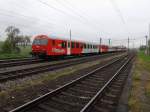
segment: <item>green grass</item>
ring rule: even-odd
[[[150,108],[149,103],[150,105],[150,75],[149,77],[150,73],[150,56],[146,55],[145,54],[143,51],[139,51],[137,57],[135,64],[135,66],[132,78],[132,86],[131,90],[128,104],[130,108],[130,111],[133,112],[150,112],[148,111],[144,111],[148,109],[149,110]],[[144,96],[148,101],[143,100]],[[146,77],[145,79],[142,77]]]
[[[139,58],[146,62],[150,62],[150,56],[149,55],[145,55],[144,51],[139,51],[138,56]]]
[[[150,74],[150,56],[149,55],[145,55],[143,51],[140,51],[138,55],[139,58],[141,62],[142,69],[149,72]],[[147,79],[147,82],[145,87],[145,91],[146,97],[147,95],[150,99],[150,79]]]
[[[150,72],[150,56],[149,55],[145,55],[144,51],[139,51],[138,56],[138,58],[140,62],[142,67],[140,67]]]
[[[31,46],[28,46],[24,47],[20,46],[20,48],[21,52],[19,53],[4,53],[0,52],[0,59],[4,59],[15,58],[20,58],[29,57],[30,55],[31,50]],[[1,43],[0,43],[1,46],[3,44]]]

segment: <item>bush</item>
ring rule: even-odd
[[[12,53],[12,51],[13,51],[11,42],[8,40],[6,40],[3,45],[2,48],[2,52],[5,53]]]
[[[2,53],[10,53],[8,54],[13,53],[20,53],[20,48],[16,46],[17,47],[13,47],[12,41],[11,43],[9,40],[6,40],[2,46]]]

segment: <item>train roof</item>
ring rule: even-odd
[[[43,36],[47,38],[52,39],[64,40],[69,41],[69,39],[65,38],[52,35],[44,35],[40,34],[42,35],[37,35],[33,37],[36,38],[39,36]],[[94,42],[89,42],[80,40],[76,40],[72,39],[71,41],[72,41],[78,42],[91,44],[100,45]],[[107,46],[106,44],[105,46]]]

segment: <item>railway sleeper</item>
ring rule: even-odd
[[[87,97],[91,97],[96,94],[94,92],[88,93],[90,92],[86,93],[84,91],[80,91],[80,93],[76,93],[78,92],[75,90],[67,90],[66,92],[76,96],[80,96],[84,97],[82,96]]]
[[[113,100],[114,99],[109,99],[108,96],[106,100],[106,98],[104,98],[100,100],[102,105],[100,106],[105,105],[114,105],[115,104]]]
[[[52,98],[51,102],[49,106],[54,108],[58,108],[59,110],[63,110],[67,112],[70,111],[70,112],[74,111],[75,112],[80,111],[78,110],[84,106],[84,105],[81,104],[77,102],[78,103],[73,103],[59,99],[55,98]]]
[[[83,94],[83,96],[79,95],[75,95],[70,93],[64,92],[61,93],[64,95],[66,95],[72,97],[83,99],[89,100],[93,97],[88,96],[84,96]]]
[[[117,97],[117,95],[110,93],[107,92],[105,95],[108,97],[115,98]]]
[[[89,79],[90,78],[86,79],[82,82],[94,83],[98,83],[96,84],[101,83],[101,80],[97,80]],[[103,81],[103,80],[102,79],[102,81]]]
[[[103,75],[102,74],[100,75],[92,75],[92,77],[100,79],[103,79]]]
[[[62,105],[57,103],[58,102],[51,101],[47,102],[46,102],[42,104],[40,104],[37,106],[43,110],[45,111],[39,111],[42,112],[53,112],[54,109],[54,112],[66,112],[69,108],[69,106],[63,106],[63,110],[62,107],[61,109]],[[30,111],[32,112],[32,110]]]
[[[108,105],[106,109],[106,107],[102,107],[95,105],[93,111],[93,112],[114,112],[115,109],[114,106]],[[110,110],[111,110],[112,111],[110,111]]]
[[[79,92],[85,94],[90,94],[94,95],[95,93],[96,92],[82,90],[78,89],[72,88],[69,90],[71,90],[75,92]]]
[[[95,94],[98,90],[98,88],[96,89],[89,89],[88,87],[84,88],[81,88],[76,86],[76,87],[70,89],[74,89],[79,92],[81,91],[90,92],[95,92]]]
[[[49,105],[44,104],[40,104],[38,107],[42,110],[40,111],[39,112],[63,112],[56,109],[49,107]],[[39,110],[35,111],[36,112],[38,112],[38,111]],[[32,112],[32,111],[31,110],[31,112]]]
[[[115,97],[105,95],[102,99],[101,101],[104,103],[103,100],[106,101],[108,101],[109,102],[109,100],[112,104],[111,105],[117,104],[115,103],[114,103],[118,97],[119,94],[117,93],[118,94],[113,94]],[[105,103],[106,103],[107,102],[105,102]],[[108,103],[108,104],[109,104],[109,103]]]
[[[78,86],[76,87],[83,88],[87,88],[95,90],[97,90],[97,86],[92,86],[79,84],[75,86]],[[103,85],[98,85],[98,87],[102,86]]]
[[[105,79],[101,78],[96,78],[92,76],[88,78],[91,80],[99,81],[103,81]]]
[[[54,97],[53,96],[52,101],[54,101],[63,105],[69,105],[73,107],[77,106],[81,107],[79,106],[83,106],[85,105],[81,105],[83,104],[78,101],[72,103],[72,101],[70,101],[67,99],[62,99],[59,97]],[[71,97],[71,99],[72,99],[72,98]]]
[[[66,101],[72,103],[72,102],[82,104],[84,104],[89,100],[84,98],[83,100],[81,97],[73,97],[69,95],[67,95],[59,94],[61,95],[55,98],[60,99],[64,101]]]

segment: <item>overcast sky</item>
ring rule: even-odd
[[[71,28],[72,34],[72,38],[76,40],[81,40],[93,42],[98,42],[101,36],[103,43],[108,44],[108,40],[110,37],[112,45],[127,45],[127,38],[129,37],[132,39],[130,43],[130,47],[133,47],[133,45],[138,46],[143,43],[144,45],[145,41],[144,35],[148,35],[148,26],[150,22],[150,0],[0,0],[0,40],[5,40],[4,32],[7,26],[12,25],[20,29],[21,30],[21,34],[30,35],[45,34],[59,36],[57,37],[69,38],[69,31]]]

